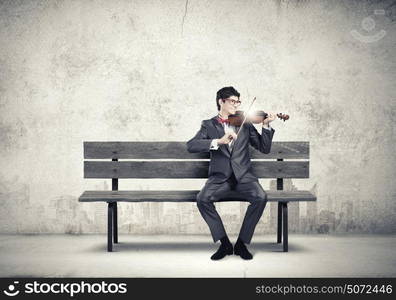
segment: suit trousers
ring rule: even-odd
[[[239,237],[245,244],[250,244],[255,228],[262,215],[267,202],[267,195],[261,186],[258,181],[256,181],[245,183],[237,183],[234,174],[228,180],[222,183],[211,183],[207,182],[197,196],[197,206],[202,216],[208,225],[214,241],[215,243],[226,235],[225,229],[221,219],[215,207],[214,202],[222,197],[227,192],[233,190],[237,192],[251,204],[248,207],[240,230]]]

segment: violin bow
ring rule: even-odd
[[[247,116],[250,110],[253,105],[253,104],[256,100],[256,98],[255,96],[251,103],[249,107],[244,116],[243,122],[242,122],[237,134],[235,135],[239,135],[238,134],[245,122],[247,118]]]

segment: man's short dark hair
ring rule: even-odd
[[[220,99],[226,99],[230,97],[231,96],[237,96],[239,99],[240,95],[240,94],[234,87],[230,86],[228,87],[224,87],[217,91],[216,100],[218,111],[220,111],[220,105],[218,101]]]

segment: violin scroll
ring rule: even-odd
[[[284,121],[288,120],[289,119],[289,115],[280,113],[278,113],[277,116],[278,118]]]

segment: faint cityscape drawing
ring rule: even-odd
[[[107,203],[80,203],[76,196],[64,195],[50,200],[49,206],[32,204],[29,199],[29,187],[25,185],[20,185],[15,188],[1,187],[0,231],[4,233],[68,233],[72,234],[93,233],[105,233],[107,229]],[[289,203],[289,232],[294,233],[322,233],[320,234],[351,232],[385,232],[392,231],[396,225],[394,220],[379,222],[365,221],[361,213],[361,204],[357,199],[347,198],[344,194],[342,200],[337,199],[337,194],[327,199],[319,199],[319,202],[305,203]],[[160,203],[153,202],[137,203],[124,203],[118,203],[119,227],[119,233],[144,234],[209,234],[209,229],[199,213],[195,203]],[[215,204],[221,216],[227,231],[231,234],[238,234],[244,216],[249,202],[223,202]],[[269,201],[255,232],[259,234],[275,234],[277,223],[277,203]],[[284,190],[297,190],[291,179],[284,179]],[[97,184],[97,189],[109,189],[108,183]],[[276,180],[271,180],[269,190],[276,190]],[[317,189],[316,185],[310,190],[315,194]],[[326,205],[319,205],[322,200]],[[384,230],[381,226],[387,226]]]

